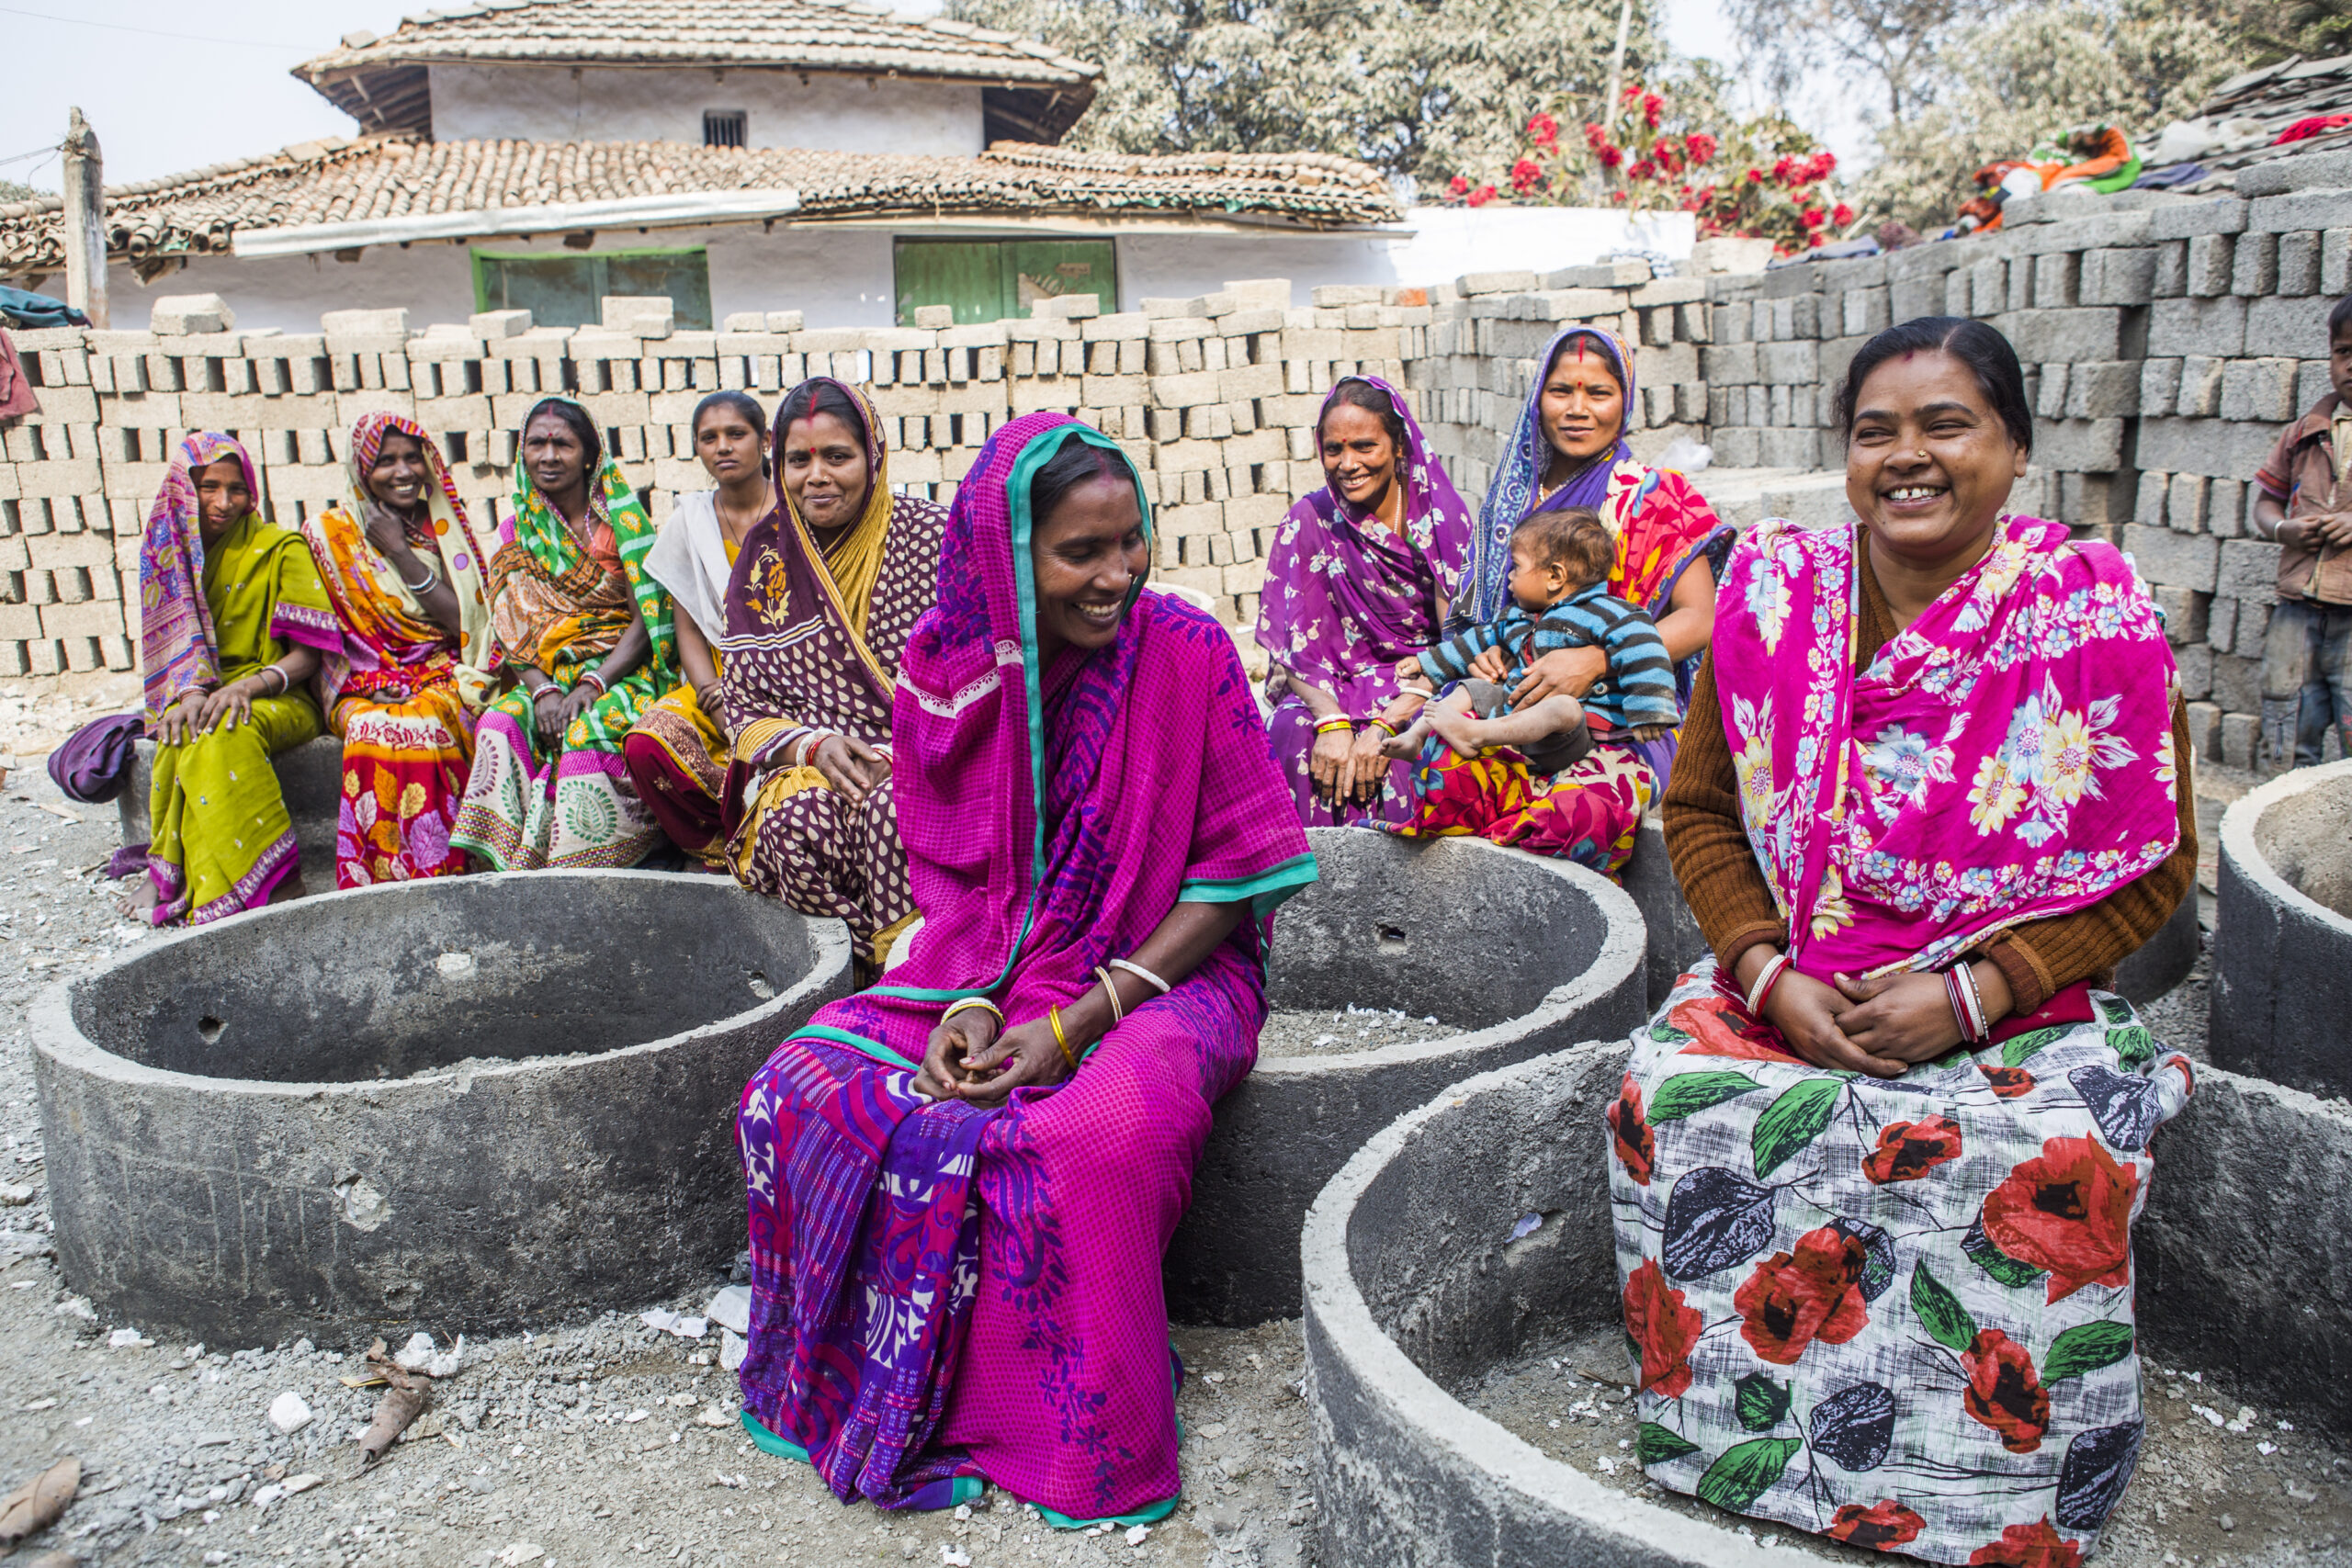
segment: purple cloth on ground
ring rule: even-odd
[[[136,742],[145,728],[140,714],[107,716],[81,728],[47,758],[48,774],[70,799],[98,806],[117,799],[128,783],[135,755]]]

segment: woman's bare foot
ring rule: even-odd
[[[159,895],[153,880],[142,871],[133,874],[134,887],[130,892],[116,900],[117,910],[125,918],[145,924],[153,924],[153,912]]]

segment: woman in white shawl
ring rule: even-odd
[[[727,587],[742,539],[775,503],[765,460],[767,421],[758,402],[741,390],[713,392],[697,405],[692,425],[695,453],[718,488],[680,498],[646,558],[646,571],[668,591],[677,609],[676,636],[684,682],[648,711],[625,739],[622,756],[643,803],[679,849],[711,869],[724,871],[726,844],[719,805],[730,751],[729,738],[717,714],[720,641],[726,630]]]

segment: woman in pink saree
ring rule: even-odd
[[[892,982],[826,1007],[783,1044],[746,1087],[737,1124],[748,1186],[753,1291],[749,1349],[741,1371],[746,1428],[764,1450],[808,1461],[837,1495],[889,1508],[953,1506],[993,1483],[1064,1526],[1164,1517],[1179,1492],[1175,1382],[1159,1269],[1216,1100],[1254,1064],[1272,908],[1316,874],[1230,636],[1209,616],[1145,588],[1149,513],[1132,468],[1109,439],[1060,413],[1013,420],[984,446],[946,524],[937,604],[915,627],[903,655],[892,716],[899,822],[923,925]]]

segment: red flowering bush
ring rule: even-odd
[[[1793,1365],[1815,1338],[1836,1345],[1849,1341],[1867,1323],[1867,1308],[1857,1284],[1870,1258],[1862,1242],[1852,1235],[1826,1226],[1799,1237],[1794,1253],[1778,1252],[1762,1263],[1734,1294],[1734,1305],[1743,1320],[1741,1333],[1759,1359],[1779,1365]]]
[[[1527,144],[1509,170],[1510,202],[1620,207],[1634,214],[1668,205],[1695,214],[1699,236],[1769,236],[1782,254],[1818,245],[1859,222],[1854,210],[1824,187],[1836,170],[1837,159],[1785,118],[1759,116],[1723,132],[1691,126],[1668,95],[1640,82],[1625,86],[1609,113],[1581,124],[1581,141],[1562,139],[1560,119],[1547,111],[1532,115],[1526,124]],[[1451,204],[1478,206],[1498,198],[1494,183],[1475,186],[1467,175],[1455,175],[1448,186]],[[1715,174],[1724,164],[1744,172]]]
[[[1629,1276],[1623,1298],[1625,1329],[1640,1350],[1640,1389],[1668,1399],[1679,1397],[1688,1390],[1693,1379],[1689,1359],[1704,1325],[1701,1313],[1686,1305],[1684,1292],[1669,1287],[1657,1261],[1645,1260]]]
[[[2050,1424],[2051,1400],[2037,1373],[2030,1353],[1997,1329],[1981,1330],[1961,1359],[1969,1379],[1963,1404],[1969,1416],[1998,1433],[2007,1450],[2019,1454],[2036,1451]]]

